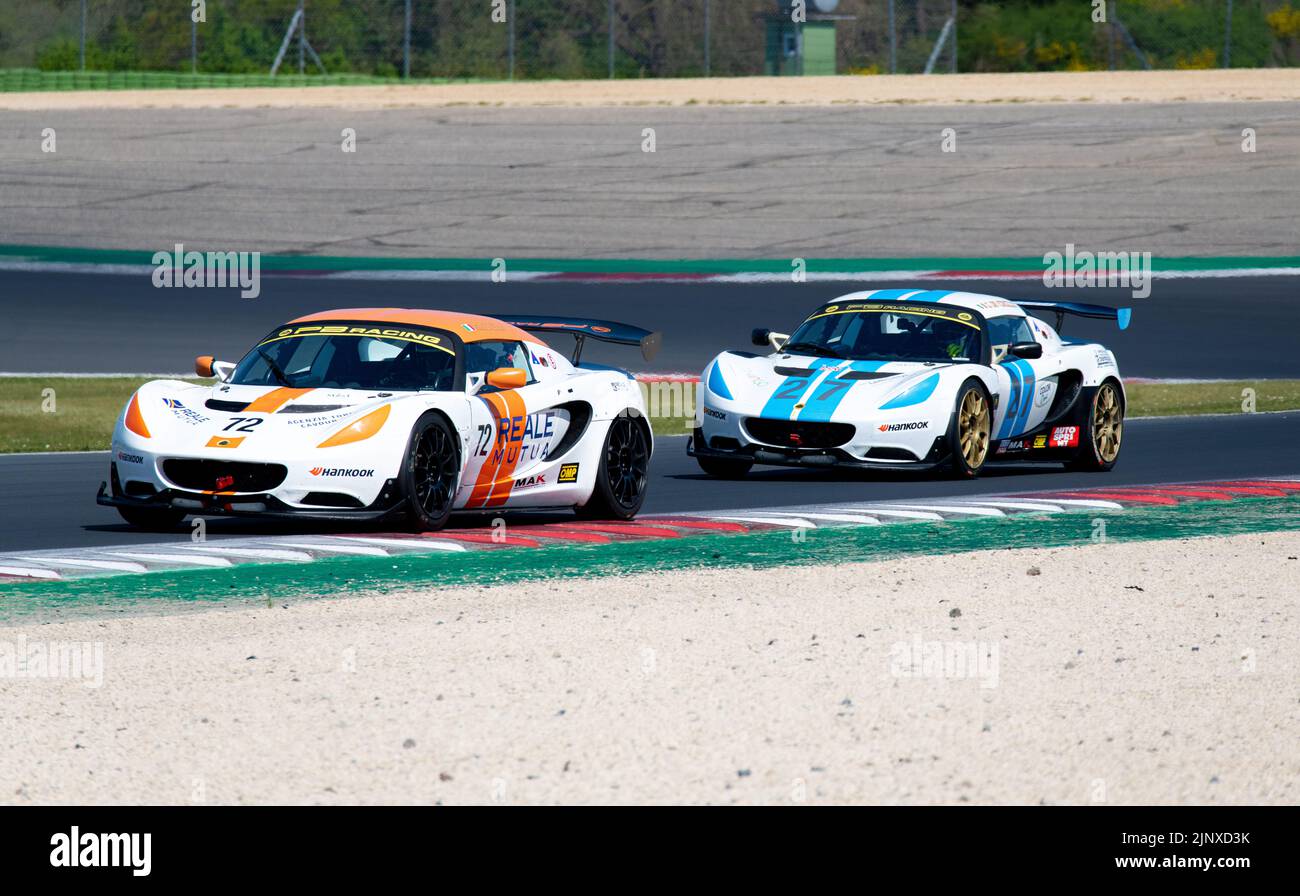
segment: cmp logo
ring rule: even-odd
[[[928,428],[929,421],[917,421],[915,422],[889,424],[881,424],[878,428],[880,432],[894,432],[914,430],[923,430]]]
[[[142,877],[151,873],[151,834],[103,833],[81,833],[77,826],[72,826],[69,833],[56,833],[51,838],[50,865],[56,868],[75,868],[110,867],[131,868],[133,876]]]
[[[315,467],[310,470],[311,475],[330,478],[369,478],[374,476],[374,469],[340,468],[331,468]]]

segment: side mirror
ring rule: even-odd
[[[199,356],[195,358],[194,367],[195,372],[199,377],[208,378],[212,377],[216,375],[213,369],[214,356]]]
[[[1030,359],[1042,358],[1042,345],[1036,342],[1022,342],[1012,344],[1008,350],[1008,354],[1013,355],[1019,358]]]
[[[520,368],[499,368],[488,373],[486,380],[487,384],[501,390],[517,389],[527,384],[527,372]]]
[[[770,346],[769,338],[772,330],[765,328],[754,328],[751,334],[751,341],[753,345],[766,348]]]

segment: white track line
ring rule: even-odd
[[[58,571],[42,568],[0,566],[0,575],[7,575],[23,577],[49,579],[55,579],[62,578]]]
[[[887,506],[910,510],[926,511],[940,513],[949,512],[962,513],[975,516],[998,517],[1005,517],[1006,515],[1003,511],[996,508],[940,503],[891,503]]]
[[[353,541],[381,545],[400,547],[415,551],[426,550],[461,552],[466,550],[465,545],[453,542],[434,540],[384,538],[380,537],[338,536]]]
[[[150,553],[127,551],[105,551],[105,555],[124,557],[130,559],[153,562],[185,564],[209,567],[228,567],[232,565],[230,561],[221,557],[192,556],[175,553]]]
[[[126,572],[147,572],[148,568],[138,562],[95,560],[80,558],[69,558],[53,556],[31,557],[15,557],[15,559],[27,562],[44,564],[48,566],[66,566],[74,568],[80,568],[110,570]]]
[[[1123,505],[1113,501],[1102,500],[1098,499],[1076,499],[1056,498],[1054,497],[1049,499],[1054,503],[1065,505],[1103,509],[1124,510]]]
[[[304,562],[314,560],[312,556],[306,552],[259,548],[228,547],[212,546],[196,546],[188,549],[191,550],[209,552],[234,556],[244,556],[263,559]]]
[[[370,547],[359,545],[340,544],[334,543],[329,544],[315,543],[283,542],[277,542],[285,547],[338,553],[352,555],[385,557],[390,556],[387,550],[379,547]]]
[[[887,508],[872,506],[846,506],[838,508],[847,511],[880,516],[893,517],[901,519],[933,521],[941,521],[945,520],[939,513]]]
[[[972,499],[968,501],[954,502],[967,506],[985,506],[1032,512],[1061,512],[1065,509],[1056,503],[1029,501],[995,500],[978,500]]]
[[[815,524],[808,520],[799,517],[759,516],[728,516],[714,515],[709,518],[724,520],[732,520],[736,521],[758,523],[795,528],[817,528]]]
[[[813,520],[824,520],[832,522],[840,522],[865,525],[881,525],[880,520],[874,517],[864,515],[841,513],[810,512],[802,511],[797,512],[771,511],[774,515],[798,517]]]

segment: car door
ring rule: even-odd
[[[522,369],[527,373],[526,385],[503,390],[487,384],[480,386],[471,401],[471,428],[468,457],[458,496],[458,507],[469,508],[502,506],[513,499],[515,503],[526,503],[526,491],[546,482],[538,479],[537,469],[544,461],[551,447],[562,438],[566,429],[567,415],[555,409],[562,392],[554,383],[541,380],[536,375],[533,354],[526,343],[519,342],[479,342],[466,345],[466,372],[471,388],[492,370],[507,367]]]
[[[1053,353],[1039,358],[1016,357],[1009,353],[1009,346],[1018,343],[1037,342],[1029,318],[1013,315],[989,318],[989,331],[994,353],[994,368],[997,375],[1001,393],[994,428],[994,439],[1012,440],[1031,432],[1043,422],[1055,398],[1061,366],[1060,358]]]

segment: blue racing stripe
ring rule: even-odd
[[[919,404],[929,399],[937,387],[940,376],[936,373],[931,375],[897,395],[881,406],[880,410],[890,410]]]
[[[761,410],[759,416],[765,418],[789,420],[794,411],[794,406],[816,378],[815,374],[805,376],[787,376],[778,385]],[[808,367],[815,370],[842,363],[839,359],[829,358],[820,358],[813,361]]]
[[[1003,421],[999,428],[997,437],[999,440],[1009,438],[1011,429],[1018,414],[1021,385],[1021,378],[1015,362],[1001,364],[1009,378],[1009,394],[1006,398],[1005,405],[1006,409]]]
[[[828,422],[844,399],[859,380],[842,380],[839,374],[830,374],[819,383],[807,401],[805,408],[800,411],[797,419],[801,421]],[[853,361],[849,369],[856,371],[871,372],[879,370],[887,362],[875,361]]]
[[[1026,361],[1022,360],[1016,362],[1024,382],[1021,399],[1021,406],[1012,435],[1017,436],[1027,431],[1028,427],[1028,420],[1031,413],[1036,384],[1036,377],[1032,365]]]
[[[896,288],[894,289],[885,289],[874,291],[867,301],[885,301],[896,300],[906,295],[917,291],[910,288],[900,289]]]
[[[910,301],[925,302],[936,302],[956,292],[951,290],[927,290],[919,293],[911,297]]]

